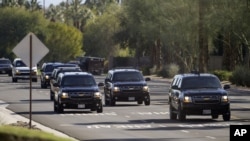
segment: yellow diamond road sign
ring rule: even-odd
[[[30,65],[30,56],[32,60],[32,67],[36,66],[36,65],[49,51],[47,47],[34,35],[36,34],[30,33],[26,35],[21,42],[18,43],[16,47],[12,50],[15,54],[18,57],[22,59],[25,64],[29,67]]]

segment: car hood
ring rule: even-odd
[[[120,85],[124,86],[124,85],[128,86],[132,85],[135,86],[144,86],[148,84],[144,81],[127,81],[125,82],[116,82],[115,81],[114,86],[122,86]]]
[[[185,93],[187,95],[199,95],[203,94],[201,95],[212,94],[216,94],[214,95],[219,94],[226,94],[227,92],[227,91],[221,88],[205,88],[201,89],[195,89],[189,90],[191,89],[187,90],[184,90],[183,93]]]
[[[21,70],[30,70],[29,67],[16,67],[16,69]],[[32,67],[32,70],[37,70],[37,67]]]
[[[11,67],[11,64],[0,64],[0,67]]]
[[[62,91],[67,92],[95,92],[99,91],[99,90],[98,86],[94,86],[88,87],[90,86],[86,87],[83,87],[78,86],[74,87],[64,87],[63,86]]]

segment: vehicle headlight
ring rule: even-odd
[[[145,92],[149,92],[149,87],[147,86],[143,86],[142,90]]]
[[[228,96],[226,95],[225,95],[221,97],[221,101],[224,102],[229,102]]]
[[[113,87],[113,92],[119,92],[120,90],[120,88],[118,87]]]
[[[95,98],[101,99],[102,98],[102,94],[99,92],[95,92],[94,95]]]
[[[15,70],[16,75],[17,74],[20,74],[20,70]]]
[[[49,79],[50,78],[47,74],[45,77],[45,79]]]
[[[61,98],[69,98],[68,93],[64,92],[63,92],[61,96]]]
[[[192,101],[192,97],[190,96],[185,96],[184,99],[184,103],[191,103]]]

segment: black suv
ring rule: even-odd
[[[41,71],[40,79],[41,87],[42,88],[48,88],[46,87],[50,86],[50,79],[52,72],[53,71],[55,66],[63,64],[59,62],[45,62],[47,63],[43,63],[43,64],[40,71]]]
[[[116,103],[116,101],[137,101],[138,104],[142,104],[144,102],[145,105],[150,105],[150,97],[149,88],[146,82],[150,80],[150,78],[145,79],[140,71],[136,69],[111,69],[113,70],[109,70],[107,75],[105,79],[104,92],[106,105],[114,106]]]
[[[12,63],[8,58],[0,58],[0,74],[8,74],[8,76],[12,76],[12,66],[13,68]]]
[[[227,91],[224,89],[229,89],[231,85],[224,85],[224,88],[222,88],[220,81],[217,76],[211,74],[194,72],[196,73],[183,74],[179,74],[174,77],[171,84],[169,92],[169,107],[170,119],[178,119],[182,121],[186,119],[186,115],[211,115],[212,119],[217,119],[221,114],[224,121],[230,121],[230,103]]]
[[[52,73],[50,79],[50,100],[54,100],[54,93],[57,88],[55,86],[54,88],[54,83],[58,82],[57,81],[57,78],[60,73],[69,72],[81,72],[83,71],[79,68],[81,67],[57,67],[59,68],[55,68]]]
[[[59,75],[56,83],[54,83],[54,86],[59,88],[55,91],[54,106],[54,111],[60,113],[64,112],[64,109],[91,109],[91,111],[97,111],[97,113],[103,113],[102,95],[100,91],[98,86],[103,86],[104,84],[99,82],[97,86],[97,84],[92,74],[84,72],[66,72],[64,73],[60,73]]]

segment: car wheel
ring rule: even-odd
[[[230,121],[230,117],[231,117],[230,111],[228,112],[223,114],[222,117],[223,115],[223,120],[226,121]]]
[[[104,93],[105,97],[105,105],[110,105],[108,98],[107,100],[107,95],[105,94]]]
[[[12,82],[17,82],[17,78],[12,78]]]
[[[57,104],[55,100],[54,101],[54,112],[57,112]]]
[[[34,78],[33,77],[32,82],[37,82],[37,80],[38,79]]]
[[[115,106],[116,105],[116,101],[111,97],[109,102],[110,106]]]
[[[144,100],[144,104],[147,106],[150,105],[150,96],[147,96]]]
[[[59,113],[63,113],[64,111],[62,104],[58,103],[57,106],[57,112]]]
[[[103,111],[103,106],[101,102],[100,102],[98,107],[97,108],[97,113],[102,113]]]
[[[170,104],[169,107],[169,115],[171,120],[176,120],[177,118],[177,114],[175,113],[174,112],[173,106]]]
[[[212,119],[218,119],[219,115],[218,114],[214,115],[215,114],[211,115],[212,117]]]
[[[51,101],[54,100],[54,94],[50,89],[50,99]]]
[[[144,102],[142,100],[138,100],[137,103],[138,104],[142,104]]]
[[[178,118],[180,121],[184,121],[186,119],[186,115],[184,111],[182,109],[180,104],[178,107]]]

